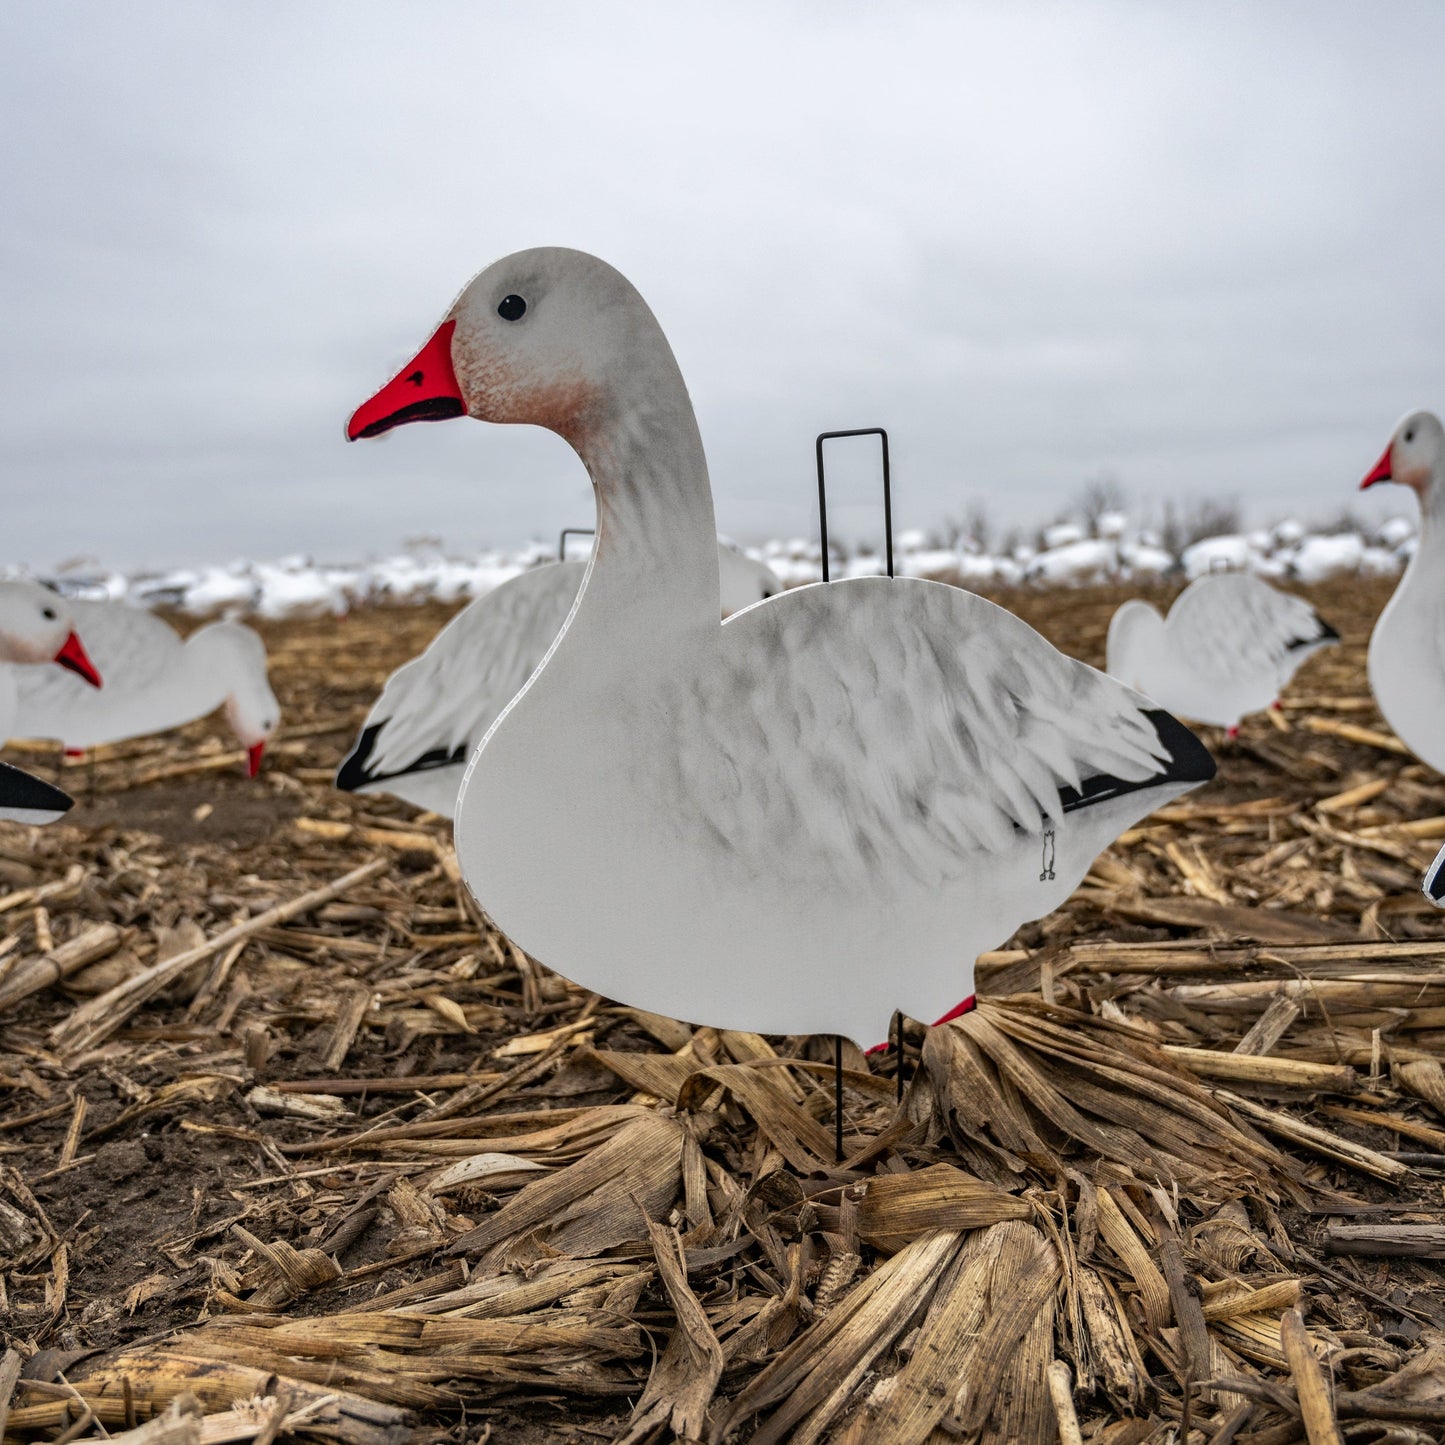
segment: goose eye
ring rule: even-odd
[[[497,308],[498,315],[507,321],[515,321],[521,319],[527,308],[527,303],[523,298],[515,294],[510,294],[502,299]]]
[[[1407,430],[1404,435],[1404,440],[1407,444],[1413,441],[1414,434],[1413,430]]]
[[[46,621],[56,620],[57,616],[56,612],[51,608],[47,607],[42,610],[42,616]]]

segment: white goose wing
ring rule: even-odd
[[[466,761],[498,715],[524,685],[560,631],[580,587],[586,564],[570,562],[540,567],[518,575],[470,604],[445,626],[422,654],[393,673],[368,715],[360,738],[338,773],[337,786],[349,790],[382,783],[388,778]]]
[[[52,737],[67,741],[77,738],[76,724],[118,715],[127,703],[163,685],[173,673],[185,643],[171,626],[154,615],[123,603],[71,601],[75,629],[101,678],[103,687],[98,690],[68,671],[57,667],[31,667],[15,670],[19,699],[15,735],[25,737]]]
[[[1338,639],[1338,634],[1304,599],[1280,591],[1251,574],[1235,573],[1202,577],[1187,587],[1172,606],[1166,624],[1174,656],[1200,674],[1225,681],[1244,673],[1269,674],[1281,687],[1305,658],[1320,647]]]
[[[1135,691],[1065,655],[1009,612],[960,589],[913,579],[864,578],[798,589],[748,610],[723,627],[722,666],[674,700],[684,731],[696,730],[667,788],[715,800],[705,822],[715,846],[745,857],[752,839],[764,839],[767,858],[785,858],[790,877],[823,885],[864,886],[880,877],[903,875],[929,886],[958,878],[988,855],[1014,846],[1020,830],[1036,835],[1069,812],[1104,817],[1093,805],[1127,797],[1129,803],[1107,815],[1121,830],[1162,802],[1213,775],[1213,762],[1197,738]]]

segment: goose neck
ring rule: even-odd
[[[612,413],[611,424],[598,428],[577,447],[592,480],[597,506],[597,536],[577,620],[587,612],[609,619],[624,613],[632,623],[647,619],[650,626],[679,632],[704,622],[716,627],[719,617],[719,580],[715,519],[705,456],[691,403],[674,363],[671,376],[654,374]]]

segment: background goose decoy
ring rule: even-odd
[[[440,631],[424,652],[393,673],[369,713],[356,744],[337,774],[337,788],[362,793],[386,792],[445,817],[454,817],[458,793],[469,758],[508,702],[520,691],[564,624],[586,572],[585,562],[561,561],[526,571],[469,604]],[[717,546],[723,616],[784,590],[773,571],[721,540]]]
[[[1197,722],[1225,727],[1235,737],[1242,716],[1269,707],[1305,660],[1320,649],[1338,641],[1339,633],[1302,599],[1279,591],[1247,572],[1204,575],[1185,588],[1164,618],[1153,605],[1135,598],[1116,610],[1107,633],[1107,673],[1150,697],[1170,711]]]
[[[53,662],[81,677],[93,687],[101,687],[100,677],[75,631],[72,604],[47,587],[28,581],[0,582],[0,661],[21,665]]]
[[[568,440],[589,470],[597,502],[597,545],[581,594],[543,663],[501,714],[469,766],[457,806],[457,853],[468,884],[499,927],[541,961],[604,995],[668,1015],[738,1029],[878,1038],[896,1007],[916,1018],[935,1019],[969,990],[975,956],[1063,901],[1107,842],[1158,805],[1213,776],[1213,761],[1193,734],[1136,692],[1060,653],[1019,619],[968,592],[917,579],[858,578],[791,589],[721,623],[712,493],[691,402],[662,330],[636,290],[610,266],[581,252],[546,248],[506,257],[473,280],[416,360],[351,417],[349,437],[374,436],[404,422],[463,416],[544,425]]]
[[[250,774],[257,773],[265,745],[279,723],[279,705],[268,683],[264,643],[252,629],[230,621],[203,626],[184,640],[164,620],[123,603],[75,601],[71,603],[77,632],[111,683],[100,693],[91,692],[52,669],[17,674],[16,736],[57,739],[70,749],[82,749],[181,726],[224,705],[228,722],[247,751]]]
[[[32,582],[0,582],[0,664],[0,722],[0,744],[14,734],[17,711],[19,679],[51,661],[83,678],[92,687],[99,688],[102,681],[74,630],[70,604],[48,589]],[[0,764],[0,819],[35,824],[54,821],[72,806],[72,799],[61,790],[9,764]]]
[[[1445,535],[1438,514],[1445,499],[1445,428],[1431,411],[1416,411],[1400,422],[1380,459],[1361,482],[1362,490],[1389,481],[1409,487],[1420,499],[1419,541],[1397,588],[1376,623],[1368,648],[1368,675],[1377,704],[1393,731],[1417,756],[1437,770],[1445,773],[1445,734],[1440,723],[1445,716]]]
[[[0,820],[35,825],[50,823],[62,816],[73,806],[73,799],[62,790],[10,764],[0,763]]]

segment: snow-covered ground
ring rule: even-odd
[[[1292,519],[1268,529],[1199,539],[1174,556],[1156,533],[1135,527],[1125,514],[1109,511],[1091,527],[1072,521],[1054,523],[1039,534],[1040,547],[1018,544],[1006,554],[990,552],[965,540],[950,545],[922,531],[900,532],[895,540],[895,571],[901,575],[939,579],[978,589],[1018,585],[1054,586],[1200,576],[1213,571],[1246,570],[1276,581],[1310,583],[1338,574],[1385,576],[1400,573],[1416,545],[1416,527],[1411,519],[1393,516],[1371,532],[1314,532]],[[93,564],[71,564],[60,571],[6,568],[8,574],[34,575],[69,594],[175,608],[194,615],[282,617],[340,615],[355,606],[371,603],[455,602],[478,597],[527,568],[555,560],[555,548],[533,542],[514,551],[488,551],[472,557],[453,557],[434,545],[417,546],[392,556],[351,563],[323,563],[303,555],[128,575]],[[739,550],[764,563],[789,587],[822,580],[821,553],[816,540],[790,539]],[[834,578],[880,574],[886,569],[882,552],[834,550],[830,571]]]

